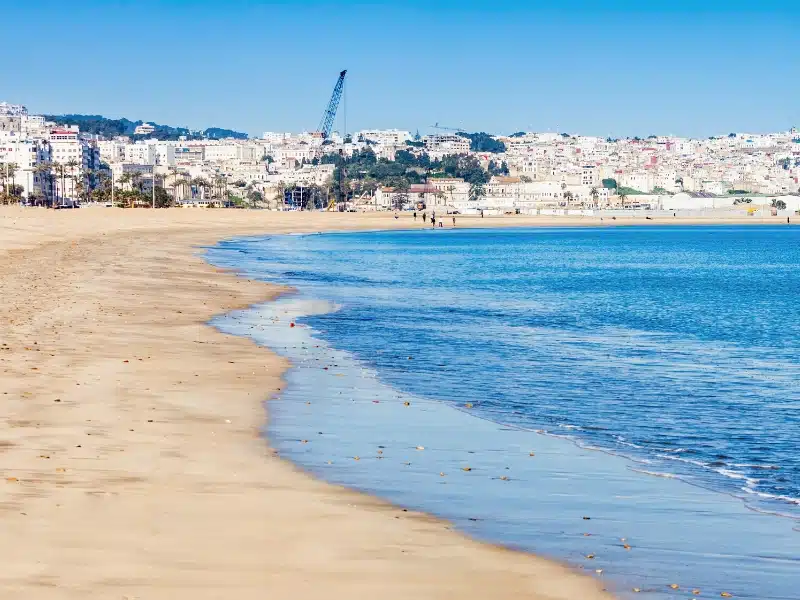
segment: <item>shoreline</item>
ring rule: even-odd
[[[279,213],[240,211],[132,211],[92,209],[63,213],[13,208],[0,209],[0,266],[4,271],[0,380],[8,415],[2,424],[1,447],[4,568],[0,572],[0,588],[8,598],[82,598],[124,594],[130,597],[169,598],[188,593],[197,598],[215,598],[233,593],[242,598],[321,596],[339,599],[375,594],[388,598],[515,598],[609,598],[596,580],[554,561],[472,540],[438,519],[398,509],[376,498],[316,480],[275,455],[258,433],[268,417],[262,405],[282,384],[287,362],[246,339],[222,334],[207,325],[211,318],[273,298],[281,289],[214,268],[198,256],[197,248],[235,237],[304,231],[411,228],[411,216],[396,220],[390,215]],[[476,227],[599,225],[599,221],[529,217],[460,218]]]
[[[3,555],[0,588],[7,597],[33,598],[129,597],[168,598],[190,593],[197,598],[305,597],[351,598],[377,594],[387,598],[515,598],[609,598],[595,581],[557,562],[471,540],[438,519],[392,507],[383,501],[313,479],[276,455],[258,434],[266,419],[262,404],[282,384],[286,361],[244,339],[218,333],[206,324],[212,317],[274,298],[279,288],[216,270],[197,256],[197,247],[232,237],[302,229],[391,227],[395,219],[266,214],[263,222],[241,215],[109,212],[61,214],[10,209],[0,212],[0,262],[4,271],[3,350],[0,379],[8,414],[2,425]]]
[[[758,557],[770,555],[768,539],[784,541],[796,518],[753,509],[742,497],[675,476],[637,470],[635,459],[609,450],[585,445],[571,437],[515,427],[433,400],[434,396],[421,397],[377,378],[377,371],[332,342],[305,319],[326,312],[331,303],[343,302],[343,296],[318,295],[304,286],[282,299],[214,320],[220,330],[250,338],[292,361],[288,387],[279,394],[279,405],[269,422],[268,441],[306,473],[427,513],[441,516],[472,537],[563,559],[589,573],[599,566],[622,593],[636,587],[665,598],[671,591],[663,580],[688,585],[750,595],[752,587],[723,578],[737,562],[715,564],[711,570],[720,576],[716,586],[693,578],[691,573],[670,573],[670,561],[655,553],[666,541],[641,528],[642,520],[676,518],[661,511],[686,511],[686,520],[713,541],[720,530],[737,532],[735,525],[742,517],[748,521],[740,527],[753,547],[747,552],[732,538],[721,540],[721,548],[699,550],[708,544],[696,544],[697,559],[708,565],[716,553],[736,556],[748,570]],[[617,491],[599,483],[574,502],[566,501],[556,513],[536,511],[533,522],[514,521],[518,532],[533,527],[526,535],[492,529],[493,518],[508,523],[513,513],[501,496],[494,498],[494,507],[507,507],[486,513],[480,501],[469,509],[483,524],[468,523],[458,496],[449,497],[443,489],[458,486],[459,465],[447,456],[470,447],[475,494],[484,495],[483,486],[498,485],[479,481],[489,470],[497,475],[496,465],[482,464],[479,449],[495,454],[512,434],[522,447],[548,447],[547,460],[569,466],[561,475],[591,476],[567,458],[579,455],[620,487]],[[292,252],[281,242],[261,247],[253,239],[231,244],[208,258],[214,264],[241,264],[241,270],[258,278],[261,262],[239,262],[239,250],[252,257],[271,256],[269,249],[276,250],[279,268],[262,270],[260,276],[279,281],[281,269],[293,270]],[[592,528],[605,528],[609,519],[621,526],[614,532],[606,530],[583,545],[562,536],[576,525],[561,513],[571,510],[572,518],[581,519],[576,509],[592,515]],[[513,458],[514,451],[504,454],[520,485],[524,493],[547,496],[555,488],[543,480],[532,489],[524,466]],[[471,444],[450,444],[446,431],[455,429],[473,440]],[[553,531],[545,530],[547,540],[536,536],[537,520],[549,515]],[[619,554],[619,535],[627,536],[639,551]],[[385,397],[392,406],[407,398],[413,408],[383,409]],[[427,436],[431,418],[444,438]],[[789,561],[798,540],[792,539],[783,547]],[[786,517],[792,523],[770,523],[760,517]],[[492,445],[474,444],[479,431]],[[615,509],[617,493],[642,503],[623,500]],[[290,320],[299,324],[289,335],[284,329]],[[584,562],[584,557],[597,551],[598,561]],[[650,498],[664,498],[670,501],[656,506]],[[447,475],[447,486],[436,476],[440,470]],[[643,565],[642,550],[655,562]],[[414,452],[414,444],[421,443],[427,452]],[[319,371],[322,365],[334,365],[330,373]],[[324,401],[319,404],[317,390],[325,390]],[[683,545],[671,547],[670,552],[685,552]],[[316,246],[298,242],[305,252]],[[381,398],[380,406],[372,406],[370,398]],[[389,420],[380,417],[382,411],[392,411]],[[495,435],[491,430],[516,431]],[[415,415],[419,407],[427,417]],[[360,462],[352,463],[353,456],[361,456]],[[370,458],[388,459],[375,464]],[[746,512],[760,515],[750,520]],[[541,435],[551,441],[535,441]],[[383,449],[373,456],[375,446]],[[486,423],[474,424],[475,417]]]

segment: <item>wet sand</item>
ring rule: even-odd
[[[213,269],[202,260],[198,247],[232,236],[305,231],[390,228],[414,226],[409,215],[321,214],[207,210],[130,211],[96,208],[67,211],[0,208],[0,266],[3,293],[0,308],[0,392],[4,408],[0,434],[0,510],[0,594],[5,598],[399,598],[608,598],[594,580],[554,562],[472,541],[439,520],[403,511],[362,494],[317,481],[276,456],[259,435],[265,420],[264,401],[281,386],[287,362],[247,339],[224,335],[205,324],[213,316],[272,298],[280,289]],[[458,218],[459,226],[599,224],[595,218]]]

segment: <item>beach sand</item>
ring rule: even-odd
[[[281,289],[217,270],[203,261],[200,247],[227,237],[296,231],[371,229],[414,226],[410,216],[249,211],[80,209],[75,211],[0,208],[0,266],[2,290],[0,309],[0,395],[4,412],[0,428],[0,595],[4,598],[330,598],[589,599],[609,597],[594,579],[554,562],[472,541],[439,520],[401,510],[364,495],[315,480],[278,457],[259,434],[267,416],[263,402],[281,387],[286,361],[246,339],[224,335],[205,324],[212,316],[272,298]],[[598,224],[596,219],[458,218],[459,226]]]

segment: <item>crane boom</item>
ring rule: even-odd
[[[429,126],[434,129],[451,131],[460,132],[465,132],[465,130],[460,128],[456,128],[443,126],[440,126],[438,122],[434,123],[436,124]]]
[[[340,71],[340,73],[327,107],[323,114],[319,125],[317,131],[323,139],[329,139],[333,124],[341,97],[343,92],[344,82],[347,70]]]

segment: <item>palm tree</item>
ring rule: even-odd
[[[36,165],[33,170],[35,175],[39,176],[39,182],[40,188],[44,197],[45,204],[52,204],[52,200],[48,192],[52,192],[52,164],[48,162],[41,162]]]
[[[2,181],[2,187],[0,191],[0,196],[4,204],[10,204],[12,197],[16,195],[15,174],[19,167],[16,163],[0,163],[0,181]]]
[[[205,192],[209,189],[210,185],[206,179],[202,177],[196,177],[189,182],[197,191],[201,199],[205,199]]]
[[[214,178],[213,185],[214,193],[216,197],[222,199],[223,201],[227,200],[227,184],[228,186],[227,178],[222,175],[218,175]]]
[[[680,177],[675,180],[675,183],[679,184],[681,188],[681,192],[685,191],[684,190],[684,182],[683,177]]]
[[[290,187],[283,181],[279,181],[277,185],[278,191],[278,195],[276,199],[276,209],[280,210],[284,210],[285,206],[285,202],[286,192]]]
[[[597,188],[598,187],[592,187],[590,191],[590,195],[593,199],[594,207],[597,208],[598,204],[599,192]]]
[[[125,172],[116,180],[120,187],[120,193],[118,194],[122,199],[121,205],[124,207],[126,203],[126,199],[128,196],[127,192],[130,190],[130,185],[133,177],[133,174],[129,172]],[[126,186],[129,186],[129,190],[126,190]]]
[[[54,170],[56,171],[56,175],[60,183],[59,194],[56,196],[62,201],[64,200],[65,186],[65,175],[66,171],[64,165],[60,163],[54,163]]]
[[[16,197],[18,204],[21,199],[21,193],[18,192],[15,179],[16,173],[19,169],[19,166],[15,163],[8,163],[6,166],[7,176],[11,182],[11,191],[7,195],[10,203],[11,197]]]
[[[99,171],[97,174],[97,179],[96,184],[90,193],[93,196],[101,201],[105,202],[109,194],[111,179],[104,171]]]
[[[625,206],[625,201],[626,201],[628,197],[626,193],[620,189],[618,188],[617,193],[618,191],[618,196],[620,200],[621,206],[623,209]]]
[[[169,166],[169,175],[173,178],[172,190],[173,200],[176,201],[178,200],[177,195],[177,190],[179,183],[179,179],[183,179],[183,172],[182,174],[177,166]]]
[[[455,206],[454,205],[453,195],[455,190],[455,186],[451,184],[447,186],[447,191],[449,192],[451,201],[451,205]]]
[[[79,165],[78,161],[73,158],[70,158],[65,165],[65,166],[69,171],[67,178],[69,178],[71,182],[72,188],[71,198],[74,200],[75,192],[76,174],[75,170]]]

